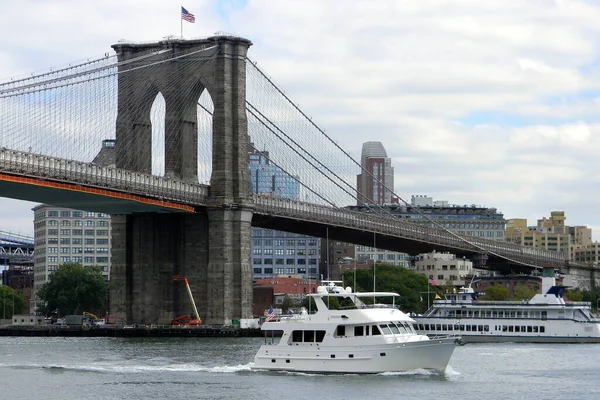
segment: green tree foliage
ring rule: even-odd
[[[427,276],[417,273],[403,267],[384,264],[377,264],[375,272],[376,279],[375,286],[376,291],[389,292],[397,292],[401,297],[395,301],[403,312],[416,312],[421,313],[425,311],[428,303],[427,296],[431,305],[436,291],[440,291],[435,287],[429,286]],[[360,269],[356,271],[357,292],[373,291],[373,268],[368,269]],[[344,283],[353,282],[354,278],[354,271],[346,271],[343,277]],[[369,302],[368,298],[363,301]],[[384,299],[377,299],[378,302]]]
[[[49,281],[42,286],[38,292],[38,297],[44,304],[36,310],[45,315],[57,314],[61,316],[72,314],[80,314],[84,311],[88,311],[92,312],[99,309],[104,305],[108,289],[108,285],[98,268],[85,268],[77,263],[66,263],[61,265],[49,276]]]
[[[503,301],[509,300],[510,296],[509,290],[503,286],[499,285],[489,285],[485,290],[485,295],[482,300]]]
[[[295,307],[296,305],[295,303],[290,296],[286,295],[287,296],[284,296],[281,307],[283,313],[287,313],[287,311],[291,308]]]
[[[520,301],[521,300],[529,300],[537,294],[537,291],[531,287],[520,283],[514,286],[514,300]]]
[[[23,294],[9,287],[10,286],[0,285],[0,318],[5,319],[11,319],[14,311],[15,316],[16,315],[24,313],[25,309],[25,300]]]
[[[570,301],[577,302],[584,301],[584,296],[582,292],[578,289],[573,289],[575,290],[567,290],[565,293],[564,297],[568,298]]]

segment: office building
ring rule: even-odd
[[[50,274],[57,269],[59,265],[71,262],[80,264],[85,267],[98,267],[107,281],[110,275],[111,249],[111,218],[107,214],[74,210],[66,208],[41,204],[34,207],[34,239],[35,247],[34,270],[34,294],[31,304],[31,313],[35,312],[35,294],[43,284],[47,282]]]
[[[318,267],[320,239],[304,235],[261,228],[253,227],[251,231],[251,259],[254,279],[261,279],[284,275],[315,279],[319,277]],[[249,170],[250,188],[252,192],[260,195],[287,198],[296,200],[300,198],[300,185],[298,181],[270,162],[268,152],[261,152],[254,150],[250,145],[249,154]]]
[[[365,142],[362,147],[361,158],[362,173],[357,175],[357,205],[370,204],[385,204],[398,201],[393,194],[394,186],[394,170],[391,164],[391,159],[387,157],[387,154],[381,142]]]

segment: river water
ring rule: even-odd
[[[39,399],[246,399],[417,399],[558,399],[596,400],[600,398],[600,344],[547,344],[470,344],[457,348],[445,373],[436,374],[425,371],[374,375],[322,375],[257,371],[250,369],[254,354],[263,340],[258,338],[52,338],[0,337],[0,400]]]

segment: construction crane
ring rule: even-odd
[[[175,325],[198,326],[202,324],[202,322],[197,309],[191,290],[189,283],[186,277],[180,276],[178,275],[173,278],[173,281],[184,281],[193,309],[195,319],[188,315],[181,316],[177,317],[172,320],[172,324]]]

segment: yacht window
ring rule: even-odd
[[[382,324],[378,326],[380,327],[383,334],[384,335],[390,335],[392,333],[387,325]]]
[[[317,330],[316,333],[316,342],[320,343],[321,341],[322,343],[325,336],[326,331],[322,330]]]
[[[303,331],[298,330],[294,330],[292,333],[292,341],[295,342],[302,342],[303,340]]]
[[[392,333],[395,334],[399,334],[400,332],[397,326],[392,322],[390,322],[389,325],[388,325],[391,330]]]
[[[354,336],[363,336],[364,334],[364,327],[362,326],[355,326],[354,329]]]
[[[344,325],[341,325],[337,326],[336,336],[344,336],[346,335],[345,331],[345,327]]]
[[[304,342],[314,342],[314,331],[304,331]]]
[[[401,334],[405,334],[409,333],[405,324],[401,322],[398,322],[397,325],[399,330]]]
[[[372,328],[371,336],[372,335],[381,335],[381,333],[377,325],[373,325]]]

